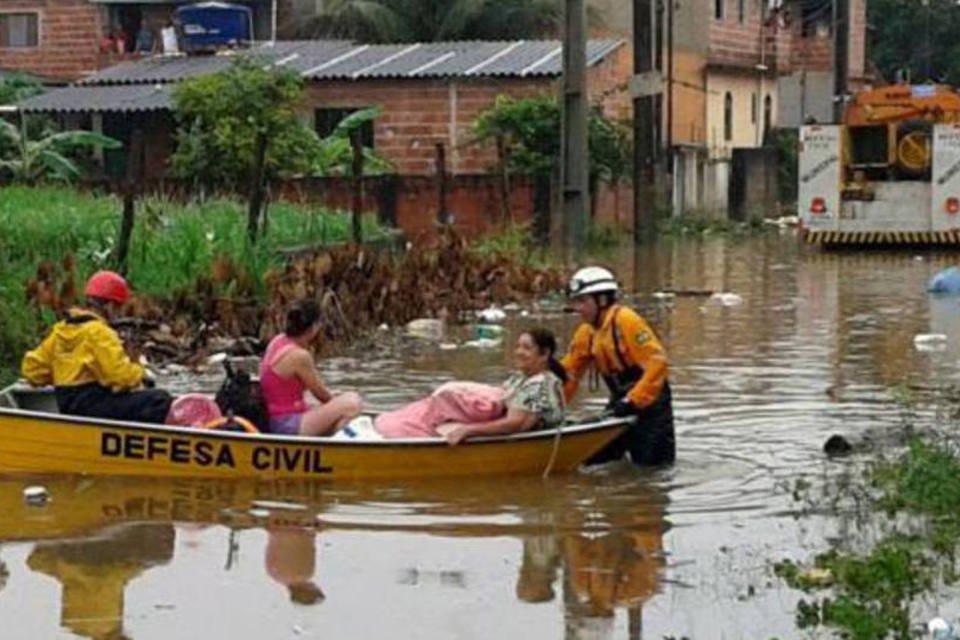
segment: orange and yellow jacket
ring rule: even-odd
[[[645,320],[633,310],[619,305],[614,305],[606,310],[599,329],[588,323],[581,324],[575,333],[567,354],[562,358],[561,363],[569,375],[564,388],[567,401],[571,400],[577,389],[580,380],[592,363],[603,377],[621,373],[632,366],[638,366],[642,371],[642,376],[626,394],[626,398],[635,406],[642,409],[651,405],[657,400],[667,380],[668,368],[666,353],[658,338]],[[618,355],[615,345],[620,345]]]
[[[24,355],[21,367],[23,377],[31,384],[36,386],[51,385],[65,387],[96,383],[116,391],[133,389],[141,384],[144,376],[144,368],[130,360],[117,333],[99,315],[84,309],[69,309],[66,318],[56,324],[38,347]]]

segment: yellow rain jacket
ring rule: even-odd
[[[599,329],[588,323],[582,323],[575,333],[568,352],[561,361],[569,377],[564,389],[568,403],[575,393],[580,379],[592,363],[603,377],[617,376],[632,367],[640,367],[642,374],[639,379],[626,394],[626,398],[636,407],[642,409],[654,403],[660,395],[668,376],[668,365],[665,350],[656,335],[644,319],[632,309],[615,304],[607,310]]]
[[[65,320],[57,322],[39,346],[25,355],[21,367],[23,377],[34,386],[52,385],[60,387],[69,387],[92,383],[96,383],[116,391],[130,390],[140,385],[144,376],[144,368],[130,360],[117,333],[99,316],[85,309],[70,309]]]

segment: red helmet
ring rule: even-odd
[[[84,293],[86,297],[93,297],[121,304],[125,304],[130,299],[130,290],[128,284],[124,278],[115,272],[103,270],[96,273],[87,281]]]

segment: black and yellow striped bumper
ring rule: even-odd
[[[954,229],[943,231],[822,231],[806,229],[802,231],[802,236],[805,242],[809,244],[823,246],[854,245],[873,245],[877,246],[892,245],[955,245],[960,246],[960,229]]]

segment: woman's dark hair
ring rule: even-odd
[[[289,309],[286,316],[285,333],[291,337],[298,337],[302,335],[312,327],[320,319],[320,310],[318,304],[313,299],[302,299],[293,304]]]
[[[556,357],[557,346],[557,342],[553,332],[545,328],[538,327],[522,332],[530,337],[540,353],[548,355],[548,367],[562,382],[566,382],[568,378],[566,371]]]

